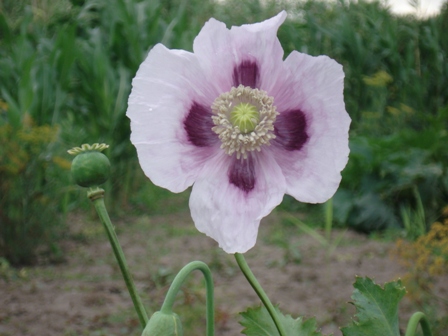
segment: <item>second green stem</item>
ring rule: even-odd
[[[269,299],[267,295],[250,269],[243,255],[239,253],[235,253],[235,258],[241,270],[248,281],[266,308],[268,312],[273,320],[276,327],[278,331],[281,336],[287,336],[283,327],[280,321],[277,313],[273,305]]]
[[[161,308],[161,313],[170,314],[175,301],[176,296],[189,274],[195,270],[200,270],[204,276],[206,284],[206,336],[214,336],[214,286],[211,272],[208,266],[204,263],[200,261],[194,261],[184,266],[174,279],[171,285]]]
[[[421,312],[416,312],[418,313],[414,313],[410,319],[407,327],[405,336],[414,336],[416,333],[417,328],[419,323],[420,323],[423,333],[424,336],[432,336],[432,332],[431,331],[429,322],[426,316]]]
[[[131,297],[143,330],[144,329],[148,320],[148,317],[146,311],[138,294],[131,275],[128,269],[127,263],[122,249],[119,243],[114,229],[105,206],[103,197],[104,191],[99,188],[89,190],[88,195],[93,203],[103,225],[105,229],[111,245],[125,282]]]

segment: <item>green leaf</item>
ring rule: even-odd
[[[241,332],[248,336],[279,336],[277,329],[271,317],[265,307],[261,306],[262,307],[250,308],[245,312],[239,313],[242,317],[240,323],[245,329]],[[276,306],[276,311],[279,316],[280,322],[283,326],[287,335],[290,336],[323,336],[320,332],[316,331],[316,322],[314,318],[305,320],[301,317],[294,319],[289,315],[283,315]]]
[[[358,321],[353,321],[350,325],[341,329],[344,336],[399,336],[398,304],[404,295],[406,291],[400,280],[384,284],[384,289],[377,285],[369,277],[363,278],[357,277],[354,285],[355,289],[352,296],[353,302],[357,310],[356,317]]]

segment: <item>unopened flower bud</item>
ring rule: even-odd
[[[183,332],[181,322],[179,317],[177,314],[173,313],[168,314],[160,312],[155,312],[152,316],[146,326],[141,336],[182,336]]]
[[[77,147],[73,149],[68,153],[77,155],[72,162],[71,171],[75,183],[83,187],[93,187],[98,186],[106,182],[110,174],[110,163],[108,158],[98,150],[101,150],[108,147],[107,145],[101,145],[95,144],[93,145],[83,145],[82,148]]]

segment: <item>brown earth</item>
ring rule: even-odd
[[[0,279],[0,336],[121,335],[140,335],[138,320],[101,225],[96,219],[73,214],[70,218],[70,233],[62,245],[66,255],[65,262],[55,265],[46,263],[19,271],[7,270]],[[333,230],[333,241],[340,240],[331,252],[315,239],[290,225],[285,225],[280,212],[275,212],[263,221],[256,247],[246,254],[248,263],[273,302],[280,305],[281,310],[294,316],[302,315],[309,317],[315,316],[323,333],[341,335],[338,327],[349,323],[355,309],[349,303],[355,276],[370,276],[379,284],[396,279],[406,272],[390,256],[391,242],[374,240],[353,232]],[[114,223],[138,289],[141,293],[149,314],[159,309],[170,282],[181,267],[190,261],[201,260],[207,263],[214,272],[217,335],[228,336],[241,334],[242,327],[238,323],[238,312],[259,304],[259,300],[239,270],[233,257],[224,253],[212,240],[196,231],[187,211],[170,215],[146,217],[135,217],[126,222],[119,220]],[[179,296],[175,311],[181,315],[186,335],[204,335],[204,315],[205,291],[201,276],[198,274],[192,278]],[[401,319],[405,322],[415,308],[406,297],[400,305]]]

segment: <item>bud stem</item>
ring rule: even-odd
[[[166,314],[171,314],[175,299],[176,296],[187,277],[193,270],[199,270],[203,273],[206,283],[206,336],[214,336],[214,288],[211,271],[207,265],[200,261],[193,261],[182,268],[176,276],[169,289],[160,311]]]
[[[143,330],[147,324],[148,318],[146,311],[138,294],[131,275],[128,269],[127,263],[122,249],[120,245],[106,208],[104,202],[104,190],[98,188],[88,190],[88,195],[93,203],[96,210],[105,229],[123,277],[137,313]]]
[[[417,328],[419,323],[420,323],[422,331],[424,336],[432,336],[432,334],[428,320],[424,313],[420,312],[415,312],[411,317],[408,323],[408,325],[406,331],[405,336],[414,336],[416,333]]]
[[[284,330],[283,326],[280,321],[273,305],[269,299],[267,295],[250,269],[247,263],[243,254],[239,253],[235,253],[235,258],[241,270],[248,281],[266,308],[274,322],[275,325],[278,331],[281,336],[286,336],[285,330]]]

